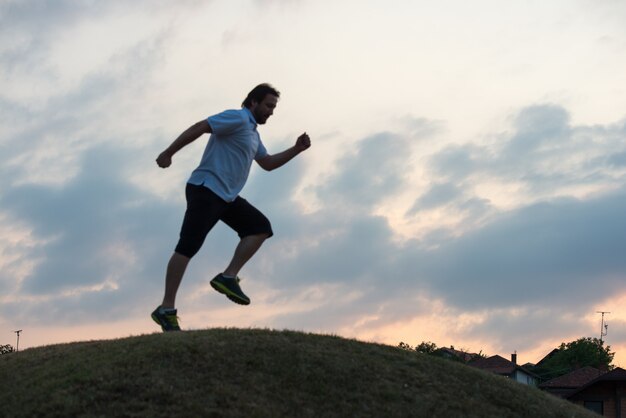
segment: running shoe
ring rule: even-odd
[[[250,299],[244,294],[239,285],[239,277],[231,278],[224,277],[222,273],[219,273],[216,277],[212,279],[210,283],[213,288],[218,292],[224,294],[229,299],[237,304],[246,305],[250,305]]]
[[[151,317],[155,322],[161,326],[164,332],[175,331],[179,331],[181,330],[178,323],[177,311],[176,309],[166,310],[162,309],[160,305],[152,312]]]

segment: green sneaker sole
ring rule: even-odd
[[[226,287],[222,283],[216,282],[212,280],[209,284],[218,292],[225,295],[228,299],[238,304],[243,305],[250,305],[250,299],[244,299],[240,297]]]

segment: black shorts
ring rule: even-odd
[[[194,256],[200,249],[208,233],[218,221],[222,221],[237,232],[240,238],[251,235],[266,234],[271,237],[273,233],[269,220],[257,209],[244,199],[238,196],[233,202],[226,202],[206,187],[191,184],[187,184],[186,193],[187,207],[180,233],[180,238],[175,250],[178,253],[190,258]]]

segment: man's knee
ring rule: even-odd
[[[273,236],[273,232],[272,227],[270,222],[267,218],[263,217],[262,221],[257,222],[257,224],[249,228],[239,231],[239,237],[243,239],[248,236],[262,237],[265,239],[269,238]]]
[[[264,240],[265,240],[271,237],[272,235],[272,233],[270,232],[265,232],[263,233],[257,234],[258,237]]]
[[[193,258],[198,252],[202,246],[203,240],[194,239],[196,240],[183,239],[181,238],[175,248],[175,253],[186,257],[189,259]]]
[[[261,232],[259,233],[254,233],[245,235],[241,237],[241,239],[245,239],[247,238],[256,240],[261,241],[263,241],[269,238],[272,234],[268,232]]]

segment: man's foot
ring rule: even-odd
[[[229,278],[225,277],[220,272],[216,277],[212,279],[210,283],[213,288],[220,293],[226,295],[228,299],[238,304],[245,305],[250,305],[250,300],[242,291],[239,285],[240,279],[237,277],[233,278]]]
[[[151,317],[155,322],[161,326],[164,332],[173,331],[179,331],[181,330],[178,323],[177,310],[175,309],[167,310],[159,306],[152,312]]]

